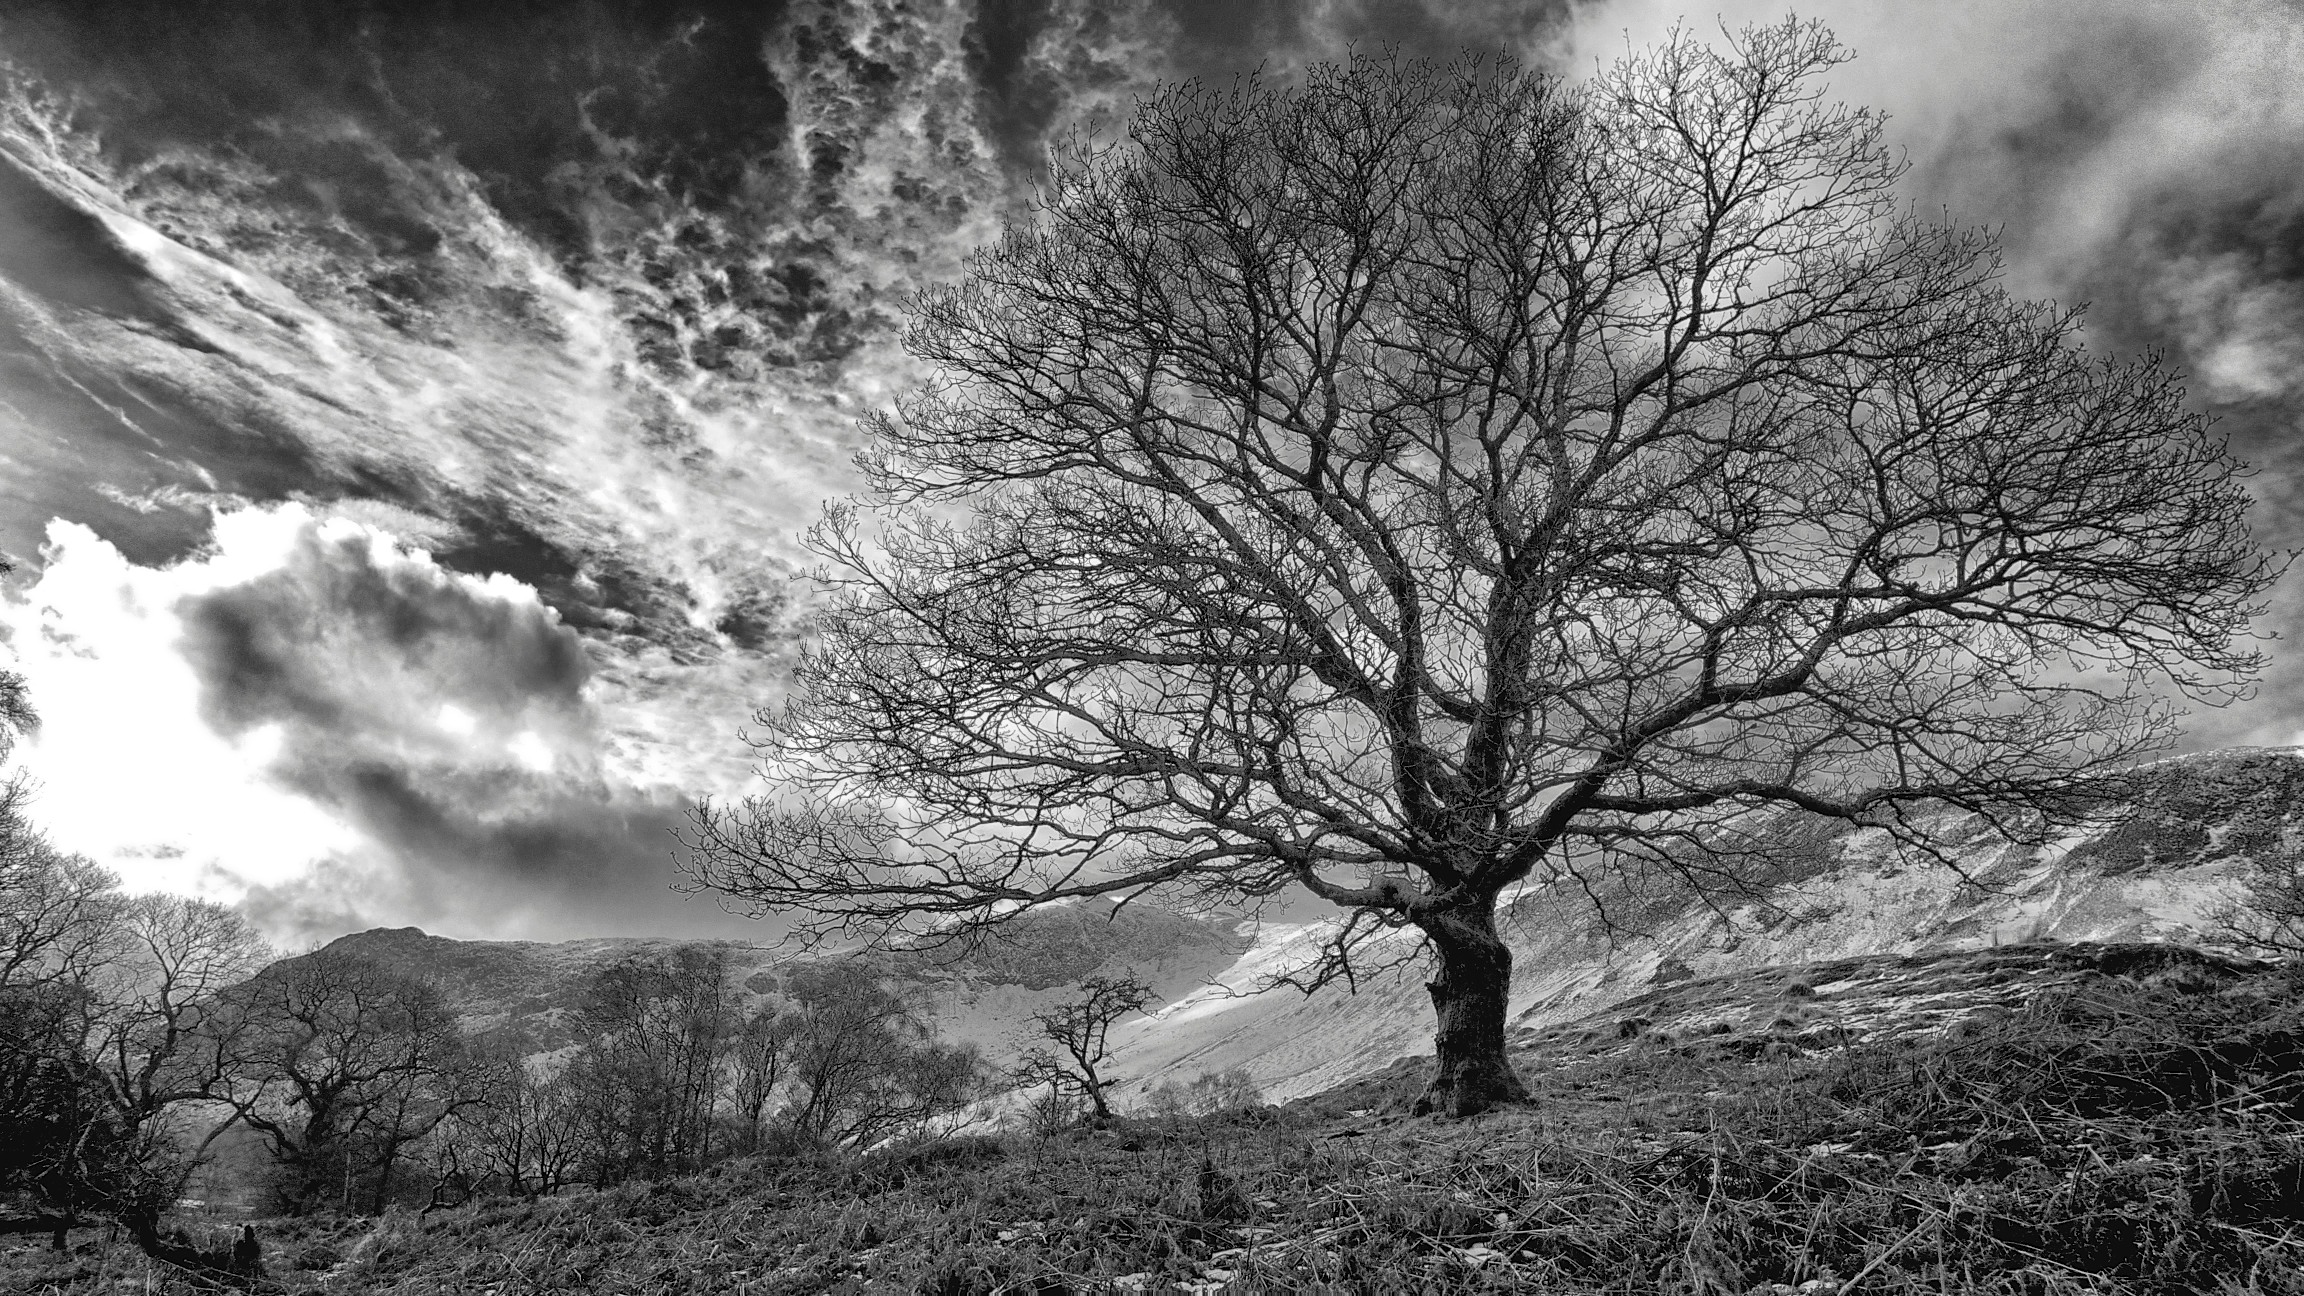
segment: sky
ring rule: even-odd
[[[1107,122],[1162,79],[1294,74],[1352,49],[1506,52],[1573,78],[1682,24],[1704,34],[1782,16],[1772,2],[1286,3],[1270,0],[443,3],[439,0],[0,0],[0,556],[0,663],[25,675],[45,722],[18,756],[42,788],[33,813],[58,841],[115,869],[127,884],[237,901],[288,946],[384,924],[471,938],[760,934],[759,926],[673,890],[673,834],[691,797],[747,788],[746,722],[777,697],[805,628],[809,586],[796,534],[855,481],[857,418],[923,377],[897,347],[905,291],[958,276],[965,254],[1022,212],[1050,140]],[[2259,535],[2276,548],[2304,542],[2304,150],[2304,6],[2264,2],[1847,1],[1801,5],[1856,50],[1832,92],[1886,111],[1917,208],[2000,230],[2017,291],[2088,307],[2088,344],[2116,355],[2155,351],[2190,374],[2191,397],[2253,465]],[[2304,742],[2304,657],[2281,645],[2257,700],[2188,719],[2188,747]],[[2295,637],[2304,605],[2297,576],[2279,588],[2261,629]]]

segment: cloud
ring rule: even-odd
[[[180,628],[173,609],[185,595],[246,579],[284,559],[298,521],[243,514],[219,525],[219,550],[205,559],[164,569],[138,566],[82,525],[52,522],[38,579],[0,606],[0,630],[44,717],[40,733],[19,748],[20,759],[41,787],[32,814],[61,843],[117,870],[132,889],[164,888],[233,898],[239,883],[271,884],[297,876],[317,857],[355,848],[360,839],[342,819],[267,777],[284,735],[276,726],[257,726],[229,736],[211,728],[200,713],[201,682],[177,647]]]
[[[0,33],[18,71],[52,76],[79,116],[1,93],[0,380],[0,549],[37,559],[0,621],[52,724],[24,754],[46,784],[42,817],[139,884],[239,894],[287,931],[413,920],[467,934],[562,934],[718,921],[662,888],[680,794],[738,786],[745,712],[777,697],[807,613],[794,537],[825,497],[853,487],[854,418],[916,377],[892,343],[901,291],[954,277],[963,254],[1018,211],[1050,136],[1115,114],[1163,77],[1293,76],[1310,61],[1391,46],[1415,57],[1510,50],[1580,72],[1688,16],[1698,31],[1780,16],[1778,0],[1376,3],[1371,0],[964,0],[918,6],[596,5],[571,18],[380,4],[358,33],[321,20],[325,2],[89,5],[33,0]],[[2297,11],[2274,2],[2106,0],[2084,16],[2048,0],[1951,0],[1928,6],[1803,2],[1860,51],[1835,90],[1888,111],[1916,205],[2003,229],[2017,291],[2092,303],[2091,344],[2116,353],[2164,349],[2252,460],[2268,539],[2304,538],[2304,106]],[[2304,659],[2251,711],[2196,718],[2195,743],[2304,738]],[[2304,607],[2287,595],[2266,626],[2304,630]]]
[[[2090,7],[2084,20],[2052,0],[1952,0],[1923,10],[1846,0],[1796,9],[1829,25],[1858,55],[1832,77],[1836,96],[1888,112],[1890,140],[1913,164],[1904,189],[1918,209],[1998,229],[2009,257],[2012,289],[2090,307],[2091,340],[2116,353],[2160,349],[2195,376],[2197,398],[2212,409],[2295,396],[2304,384],[2304,110],[2304,90],[2292,73],[2304,50],[2304,10],[2272,0],[2216,0],[2177,8],[2144,0],[2115,0]],[[1716,40],[1713,23],[1671,0],[1617,0],[1585,9],[1563,43],[1567,65],[1580,69],[1659,39],[1675,22]],[[1726,28],[1781,19],[1795,7],[1773,0],[1732,0],[1716,6]]]
[[[611,931],[757,933],[762,929],[672,893],[672,830],[683,820],[684,791],[634,781],[617,739],[622,720],[650,715],[644,699],[594,676],[590,649],[531,588],[508,577],[454,573],[378,528],[293,505],[220,514],[208,552],[168,568],[142,568],[79,526],[55,523],[40,579],[1,611],[16,656],[48,721],[26,758],[46,787],[37,812],[62,842],[122,871],[131,885],[236,897],[288,943],[370,925],[414,923],[465,936],[577,936]]]
[[[671,889],[674,833],[684,822],[684,800],[662,792],[653,796],[604,784],[546,779],[509,770],[457,773],[382,764],[356,764],[303,772],[320,776],[313,791],[342,813],[369,839],[368,854],[390,860],[384,867],[355,855],[327,856],[292,878],[249,887],[239,903],[258,921],[290,945],[378,925],[412,925],[464,937],[565,939],[601,935],[700,935],[773,939],[778,925],[733,917],[708,898],[688,898]]]
[[[582,642],[528,586],[500,573],[483,578],[449,572],[424,555],[399,550],[390,536],[350,521],[303,522],[280,567],[246,582],[188,595],[179,607],[186,654],[204,685],[202,711],[218,731],[233,736],[263,724],[282,724],[291,737],[284,761],[428,758],[465,764],[501,759],[520,738],[542,738],[553,750],[581,750],[592,742],[592,721],[583,693],[591,669]]]
[[[449,571],[379,531],[343,520],[302,522],[280,566],[251,579],[186,596],[178,606],[185,655],[202,685],[202,714],[223,735],[278,731],[269,776],[338,816],[360,836],[365,849],[296,880],[256,890],[250,903],[283,923],[327,900],[308,921],[401,921],[505,934],[738,928],[709,903],[686,908],[670,892],[673,833],[686,802],[678,791],[625,784],[603,765],[606,725],[595,698],[588,647],[530,587],[500,574],[483,578]],[[373,861],[364,888],[346,886],[362,854]]]
[[[1408,56],[1446,61],[1464,53],[1532,56],[1548,46],[1571,18],[1575,7],[1566,0],[1533,3],[1518,0],[1328,0],[1307,4],[1276,0],[1172,0],[1166,6],[1179,28],[1185,72],[1200,75],[1245,71],[1261,63],[1284,75],[1306,62],[1339,58],[1353,50],[1374,54],[1390,47]]]

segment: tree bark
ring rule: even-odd
[[[1108,1128],[1113,1120],[1113,1115],[1104,1096],[1104,1085],[1094,1068],[1082,1060],[1082,1088],[1092,1105],[1091,1121],[1094,1128],[1101,1129]]]
[[[1505,1056],[1505,1027],[1511,968],[1511,953],[1495,930],[1492,906],[1482,904],[1428,915],[1418,922],[1438,954],[1439,975],[1427,985],[1436,1010],[1436,1073],[1413,1109],[1419,1115],[1438,1113],[1454,1117],[1466,1117],[1500,1104],[1528,1102],[1531,1096]]]

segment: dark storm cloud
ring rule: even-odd
[[[2069,24],[2051,50],[2027,45],[1990,52],[2010,62],[2006,78],[1995,78],[1984,101],[1960,106],[1945,137],[1919,159],[1914,181],[1919,190],[1950,205],[1956,215],[2002,224],[2012,247],[2021,255],[2056,235],[2064,194],[2093,166],[2108,143],[2181,97],[2211,54],[2194,32],[2172,31],[2146,14],[2107,6],[2097,22]],[[1852,89],[1861,91],[1868,62],[1859,48]]]
[[[1313,4],[1291,3],[1287,0],[1169,0],[1182,39],[1181,70],[1191,75],[1222,75],[1267,63],[1284,72],[1300,60],[1337,57],[1351,47],[1370,54],[1391,47],[1408,56],[1445,60],[1464,54],[1523,54],[1570,19],[1574,6],[1566,0],[1339,0]]]
[[[1033,43],[1048,26],[1054,10],[1053,0],[978,0],[974,15],[963,32],[963,49],[970,71],[980,85],[986,128],[1010,168],[1027,173],[1038,166],[1042,137],[1060,106],[1063,87],[1057,77],[1029,63]]]
[[[210,529],[205,501],[234,498],[281,499],[295,494],[324,499],[376,494],[383,480],[375,474],[342,473],[322,464],[294,430],[260,408],[225,402],[184,382],[182,368],[139,371],[53,345],[59,330],[91,336],[111,326],[73,307],[54,314],[23,298],[0,293],[0,553],[30,567],[49,519],[59,517],[90,525],[136,562],[154,566],[184,558],[207,540]],[[106,295],[86,281],[75,281],[78,301],[98,301]],[[123,287],[116,300],[147,300]]]
[[[330,934],[388,923],[411,923],[453,933],[487,934],[512,931],[614,934],[761,935],[761,924],[729,915],[708,899],[688,899],[673,890],[670,857],[685,805],[672,797],[548,780],[504,770],[442,776],[378,763],[303,771],[322,782],[308,790],[338,808],[391,854],[399,867],[384,875],[339,864],[286,884],[252,889],[244,906],[270,929]]]
[[[555,615],[507,581],[482,582],[381,545],[365,529],[307,525],[283,567],[249,581],[188,598],[178,608],[209,723],[229,734],[279,726],[273,778],[340,815],[370,845],[371,859],[338,862],[303,880],[253,891],[252,912],[283,929],[341,930],[344,924],[414,921],[467,933],[735,928],[712,905],[686,906],[670,890],[672,833],[683,807],[675,794],[620,785],[597,768],[601,735],[584,691],[592,670],[583,643]]]
[[[1144,7],[1106,5],[1089,0],[977,0],[963,39],[967,63],[981,90],[983,125],[1013,173],[1037,175],[1050,128],[1067,119],[1070,101],[1083,90],[1101,89],[1075,59],[1039,47],[1051,38],[1087,46],[1138,43],[1128,82],[1139,91],[1158,81],[1196,78],[1220,82],[1256,71],[1285,82],[1309,62],[1337,58],[1354,49],[1373,54],[1387,50],[1444,61],[1465,53],[1525,55],[1566,22],[1573,7],[1568,1],[1461,3],[1444,0],[1332,0],[1318,4],[1284,0],[1157,0]]]
[[[530,587],[568,625],[581,630],[622,630],[635,620],[658,627],[679,626],[689,604],[689,592],[659,572],[651,572],[612,553],[584,553],[558,543],[511,511],[490,508],[487,499],[470,495],[454,501],[447,510],[453,519],[453,530],[432,547],[433,556],[446,568],[464,573],[506,575]]]
[[[2085,306],[2090,347],[2122,358],[2153,355],[2186,373],[2192,406],[2213,418],[2235,455],[2251,465],[2258,535],[2276,549],[2304,543],[2304,105],[2287,52],[2304,39],[2304,11],[2289,5],[2230,0],[2179,9],[2149,4],[2106,4],[2080,23],[2041,5],[2002,19],[2008,25],[1974,50],[1996,73],[1950,106],[1936,87],[1900,88],[1904,98],[1933,102],[1944,127],[1917,139],[1912,191],[1923,207],[1942,203],[1956,220],[1990,224],[2001,231],[2015,291]],[[2248,706],[2196,713],[2187,723],[2186,744],[2291,743],[2304,735],[2304,604],[2288,579],[2259,628],[2278,635],[2261,698]],[[1865,60],[1858,61],[1846,93],[1864,95]]]
[[[0,141],[0,448],[1,552],[21,563],[33,557],[48,518],[60,516],[96,525],[135,561],[160,562],[182,557],[207,535],[205,513],[156,506],[149,501],[171,495],[264,493],[311,487],[325,478],[295,435],[255,411],[209,409],[183,389],[177,372],[130,373],[91,360],[74,342],[97,335],[129,335],[150,348],[206,348],[180,316],[166,288],[85,195],[69,191],[15,151],[21,145]]]
[[[617,0],[467,5],[351,0],[30,0],[0,7],[0,49],[33,103],[10,123],[58,146],[40,160],[51,176],[74,170],[114,191],[65,203],[33,179],[0,181],[0,494],[21,505],[0,521],[0,548],[30,560],[49,517],[88,523],[142,564],[182,559],[206,534],[199,497],[230,503],[379,501],[418,516],[446,566],[527,580],[575,627],[655,641],[688,659],[719,648],[707,623],[748,644],[776,637],[750,610],[698,609],[697,563],[725,565],[710,534],[643,549],[631,541],[719,520],[722,483],[774,496],[776,470],[721,469],[708,451],[756,430],[763,386],[786,411],[760,438],[816,454],[823,428],[836,443],[848,420],[815,409],[850,360],[883,340],[894,316],[878,304],[891,284],[936,261],[997,180],[976,156],[968,115],[938,108],[920,160],[905,161],[887,207],[889,131],[923,89],[964,96],[941,45],[835,5]],[[97,205],[133,214],[172,244],[125,254],[107,241]],[[146,293],[154,266],[199,280],[208,294]],[[152,328],[87,330],[86,315],[125,318],[149,305],[161,318]],[[239,270],[286,288],[295,305],[251,298]],[[614,460],[629,490],[603,493],[591,467]],[[712,571],[712,592],[761,583]],[[810,95],[811,117],[795,119],[787,92]]]
[[[0,275],[58,304],[128,318],[158,319],[146,293],[147,276],[141,263],[126,251],[97,216],[73,205],[54,192],[4,145],[0,145]]]
[[[285,722],[323,746],[340,745],[348,727],[386,735],[411,721],[407,708],[426,700],[515,717],[535,707],[573,720],[582,714],[581,689],[591,669],[580,639],[540,604],[482,592],[427,562],[381,562],[369,532],[348,529],[332,534],[313,528],[282,570],[187,601],[181,612],[186,629],[185,650],[204,683],[203,708],[216,728],[232,734],[266,722]]]
[[[1917,190],[1948,205],[1957,218],[1987,220],[1999,227],[2026,288],[2088,305],[2091,340],[2118,354],[2158,351],[2198,377],[2195,395],[2210,407],[2246,406],[2304,388],[2299,308],[2304,297],[2304,139],[2293,129],[2267,131],[2238,114],[2225,117],[2206,99],[2239,32],[2153,10],[2106,10],[2095,23],[2073,24],[2051,59],[1960,119],[1915,175]]]
[[[158,504],[171,493],[244,490],[257,481],[295,490],[315,479],[309,459],[291,445],[280,445],[209,416],[193,405],[119,375],[45,355],[11,311],[0,305],[0,509],[0,552],[26,569],[33,566],[49,519],[60,517],[90,525],[138,563],[155,565],[181,558],[198,547],[210,533],[207,512]],[[201,447],[197,469],[185,452]]]
[[[12,7],[0,32],[11,53],[92,101],[104,119],[106,148],[131,166],[159,159],[172,144],[230,144],[279,173],[279,197],[342,219],[387,252],[427,253],[441,240],[437,211],[403,170],[404,160],[448,155],[481,177],[505,214],[564,251],[583,251],[593,236],[587,171],[626,172],[629,184],[656,178],[711,203],[736,198],[755,158],[776,151],[784,124],[785,99],[761,53],[785,6],[724,1],[663,4],[641,0],[465,5],[433,0],[228,0],[191,6],[176,0],[37,0]]]

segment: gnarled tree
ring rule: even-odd
[[[405,1151],[476,1097],[457,1017],[433,984],[340,948],[326,947],[270,966],[226,995],[210,1017],[220,1036],[230,1041],[229,1078],[238,1118],[261,1136],[277,1167],[276,1194],[283,1209],[297,1215],[328,1208],[381,1212],[390,1204],[393,1176]]]
[[[1577,84],[1471,61],[1445,70],[1367,57],[1311,71],[1295,89],[1170,87],[1136,110],[1124,142],[1061,151],[1035,216],[974,257],[964,283],[922,296],[908,346],[937,376],[871,425],[867,497],[835,506],[811,535],[835,589],[787,706],[759,717],[768,795],[698,812],[687,863],[701,884],[816,924],[961,929],[1048,902],[1121,891],[1263,898],[1297,886],[1347,909],[1330,968],[1371,930],[1413,926],[1434,954],[1438,1069],[1426,1105],[1461,1113],[1524,1094],[1503,1053],[1510,960],[1494,914],[1515,888],[1647,873],[1701,888],[1736,885],[1740,860],[1689,847],[1717,827],[1793,809],[1912,834],[1925,806],[2026,812],[2168,740],[2175,697],[2228,697],[2260,664],[2241,637],[2275,570],[2250,540],[2236,467],[2163,370],[2084,354],[2074,313],[2004,292],[1990,236],[1904,213],[1876,115],[1825,101],[1819,80],[1845,53],[1822,28],[1786,23],[1710,48],[1685,33]]]
[[[1058,1097],[1067,1092],[1086,1099],[1091,1104],[1091,1119],[1101,1126],[1113,1119],[1105,1091],[1117,1081],[1104,1071],[1110,1056],[1109,1033],[1119,1020],[1142,1010],[1154,997],[1150,986],[1132,975],[1098,975],[1083,979],[1077,993],[1032,1016],[1035,1032],[1043,1042],[1026,1049],[1010,1073],[1020,1087],[1030,1088],[1046,1083]]]

